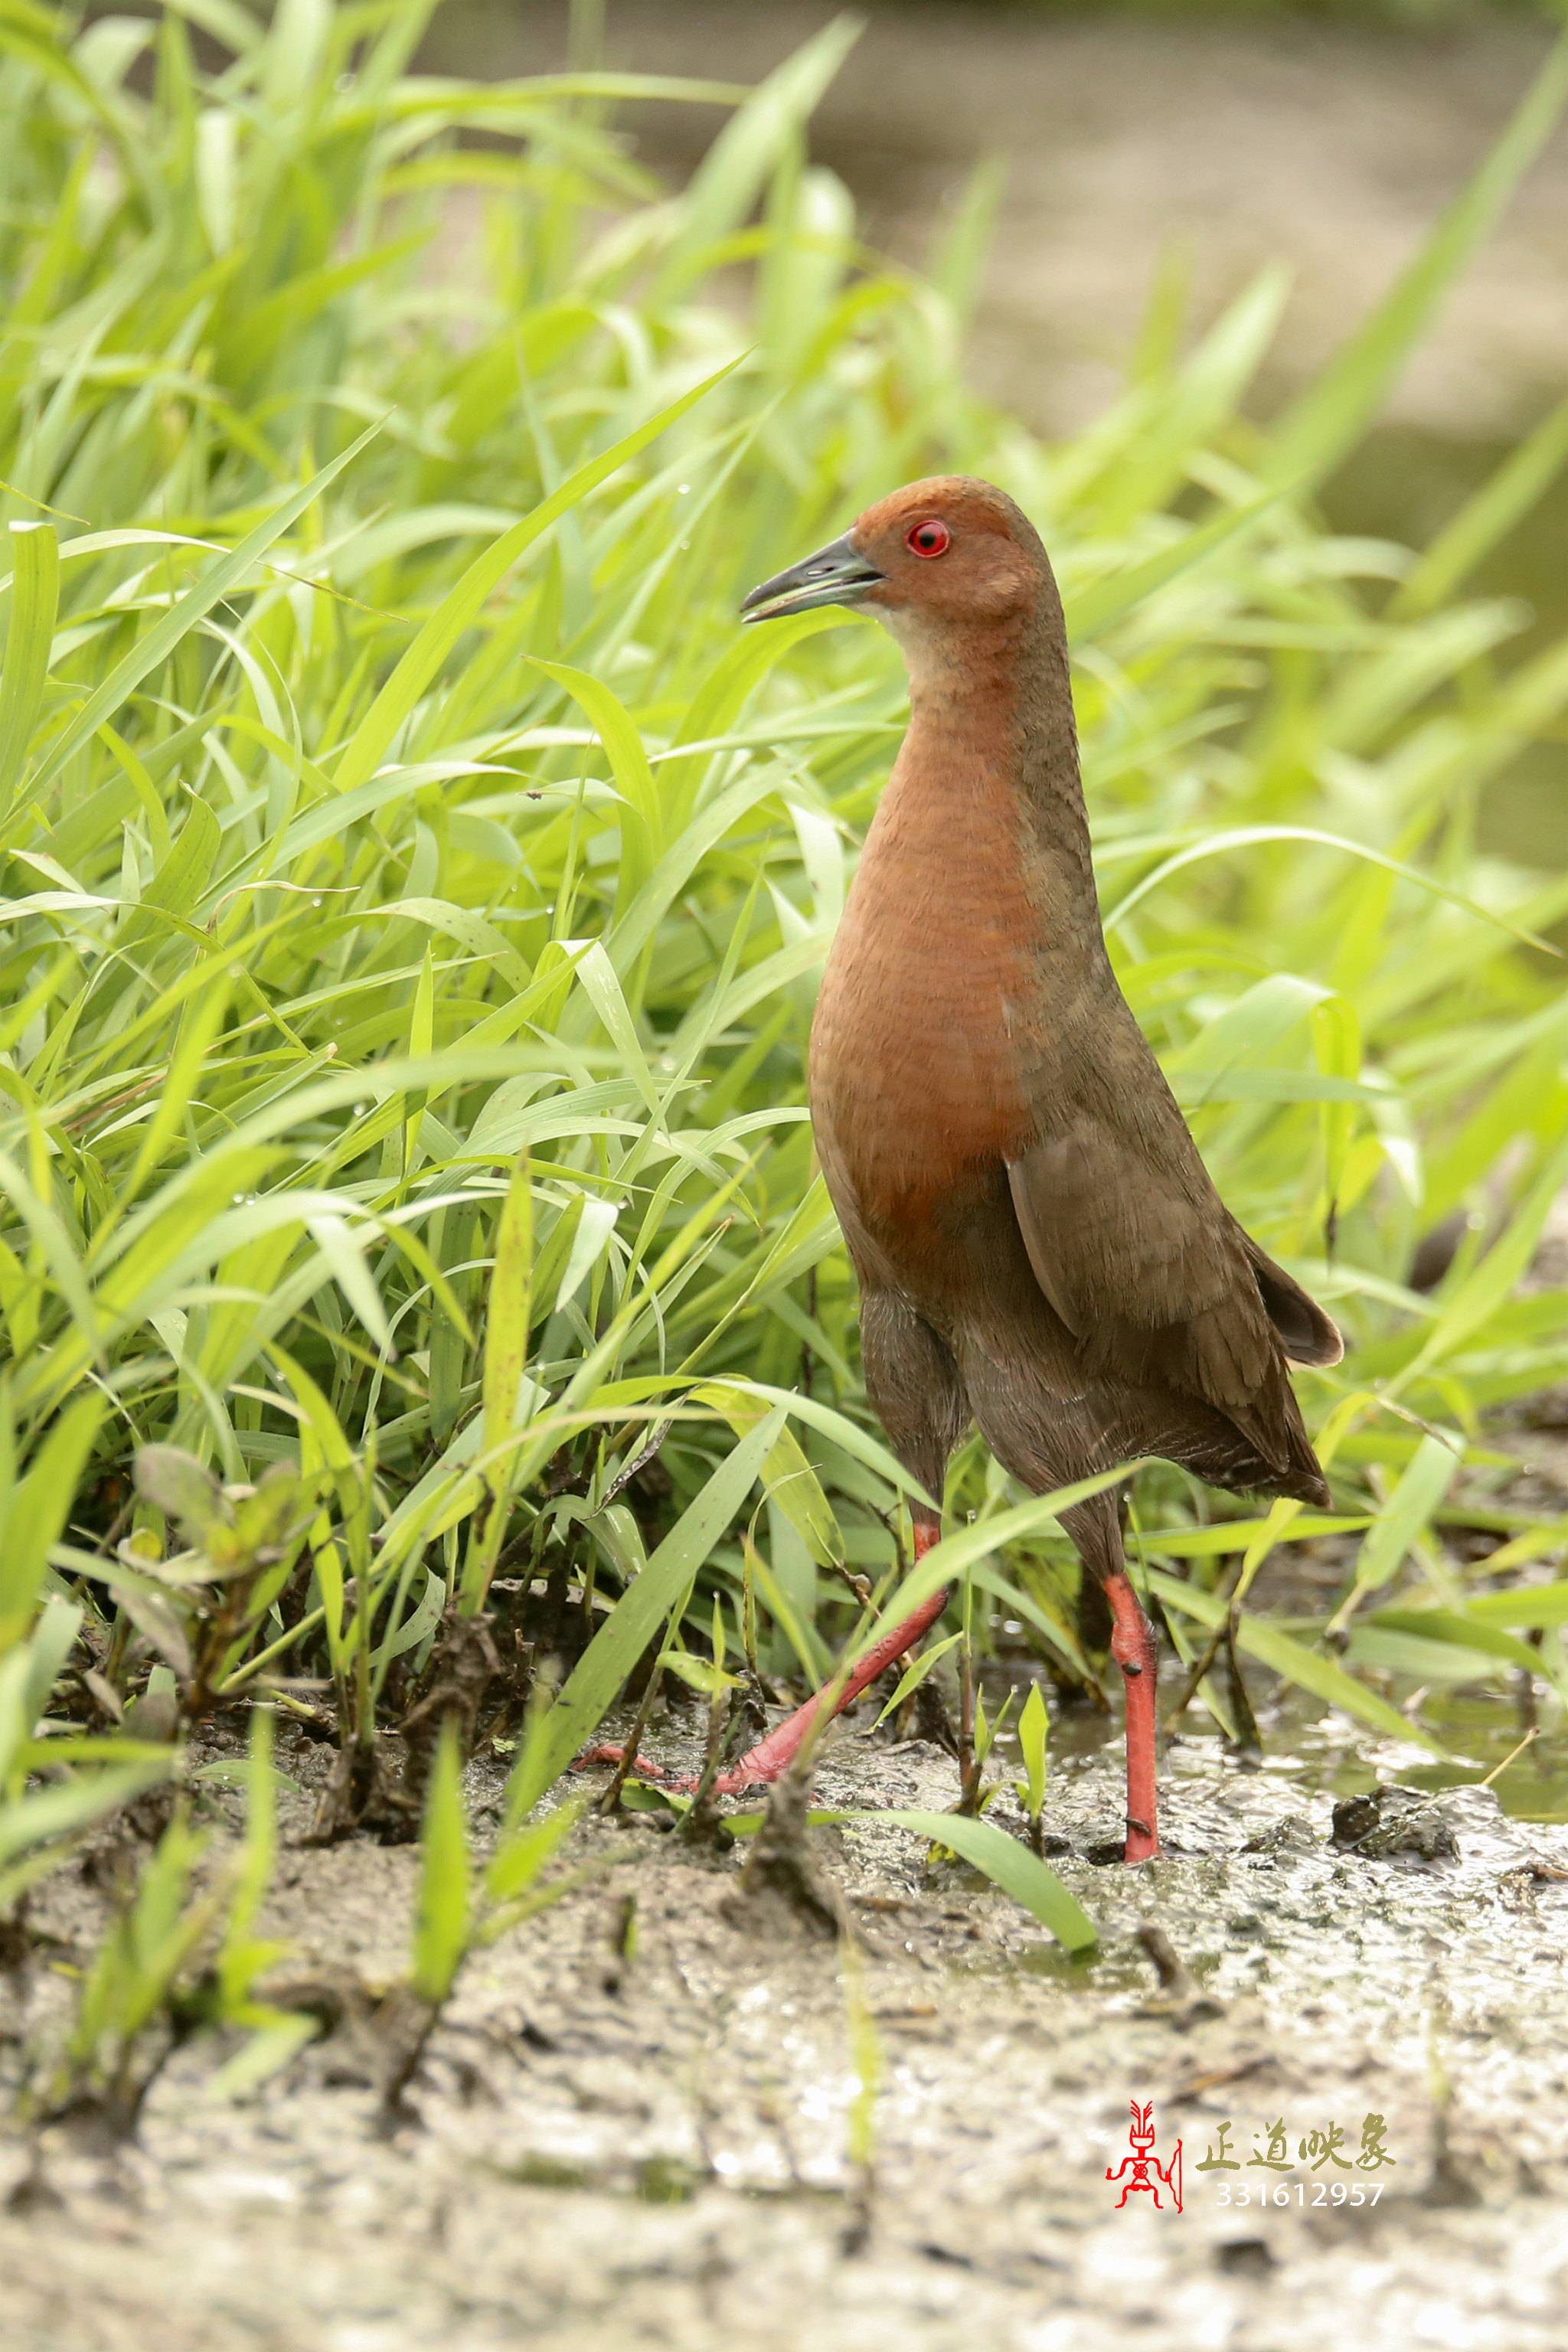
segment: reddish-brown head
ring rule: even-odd
[[[760,620],[833,603],[863,608],[887,621],[900,637],[1007,623],[1035,615],[1044,602],[1055,608],[1054,583],[1039,536],[1015,502],[991,485],[969,478],[943,476],[908,485],[865,510],[845,536],[751,593],[741,608],[746,620]]]

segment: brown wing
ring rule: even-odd
[[[1035,1275],[1049,1302],[1077,1338],[1085,1342],[1108,1320],[1152,1327],[1184,1321],[1220,1303],[1235,1286],[1237,1253],[1218,1201],[1197,1198],[1089,1115],[1079,1115],[1061,1131],[1043,1138],[1007,1166],[1013,1200]]]
[[[1077,1341],[1080,1358],[1089,1373],[1136,1388],[1191,1395],[1225,1414],[1265,1460],[1285,1474],[1299,1452],[1300,1425],[1281,1360],[1287,1352],[1318,1363],[1338,1360],[1339,1335],[1316,1304],[1252,1244],[1217,1198],[1183,1125],[1185,1151],[1144,1148],[1085,1112],[1007,1165],[1012,1200],[1031,1266],[1044,1296]]]

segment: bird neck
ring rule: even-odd
[[[1056,867],[1093,889],[1090,844],[1081,783],[1065,637],[1058,607],[1013,615],[993,625],[951,629],[920,625],[898,628],[910,674],[911,716],[905,753],[910,772],[951,777],[960,769],[1008,793],[1037,850]]]

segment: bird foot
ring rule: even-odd
[[[630,1769],[638,1778],[658,1786],[677,1790],[696,1789],[696,1780],[693,1776],[679,1777],[668,1772],[655,1761],[637,1754],[631,1760]],[[583,1771],[600,1765],[620,1766],[626,1759],[627,1751],[623,1744],[596,1745],[579,1753],[569,1768],[572,1771]]]

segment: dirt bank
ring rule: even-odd
[[[861,39],[816,114],[813,144],[854,189],[869,238],[917,259],[979,157],[1005,157],[1008,177],[973,341],[975,378],[1038,426],[1054,431],[1089,423],[1115,387],[1163,250],[1187,254],[1196,317],[1205,319],[1265,263],[1286,263],[1296,283],[1276,360],[1276,389],[1312,369],[1390,281],[1498,134],[1546,48],[1546,26],[1497,19],[1438,30],[1275,19],[1251,23],[1070,16],[950,5],[872,8]],[[1392,420],[1452,439],[1508,433],[1558,395],[1568,362],[1568,137],[1558,133],[1418,355],[1389,407]],[[825,0],[609,0],[607,57],[618,66],[755,81],[838,11]],[[429,55],[439,66],[499,75],[557,66],[566,57],[565,7],[515,0],[451,0],[436,23]],[[677,171],[695,162],[723,118],[716,110],[664,107],[631,116],[647,158]]]

